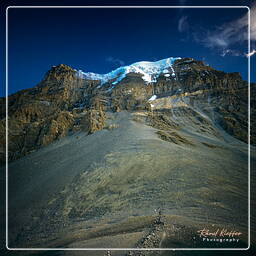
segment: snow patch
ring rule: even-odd
[[[147,101],[154,101],[157,97],[158,96],[155,95],[151,96],[151,98]]]

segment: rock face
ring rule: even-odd
[[[66,136],[68,132],[77,129],[77,122],[85,115],[87,110],[80,111],[80,102],[82,98],[85,103],[89,99],[85,94],[90,93],[95,85],[95,81],[84,81],[76,77],[76,71],[62,64],[53,68],[47,72],[43,80],[35,87],[31,89],[21,91],[13,95],[9,96],[8,103],[9,103],[8,122],[9,160],[11,161],[27,154],[32,151],[48,144],[59,138]],[[5,126],[6,120],[4,111],[2,112],[0,124],[1,128],[1,135],[5,135]],[[3,148],[1,148],[1,162],[5,157]],[[4,136],[1,136],[2,140],[0,145],[4,145]],[[5,105],[5,100],[1,98],[1,103]]]
[[[116,83],[111,79],[102,84],[100,80],[90,80],[82,76],[75,70],[63,64],[53,67],[48,71],[42,81],[34,88],[23,90],[8,97],[8,122],[9,162],[17,159],[70,133],[81,130],[85,131],[90,134],[105,127],[105,111],[118,112],[122,110],[134,111],[135,110],[156,111],[169,110],[173,111],[181,107],[186,111],[193,110],[207,116],[231,135],[247,143],[248,137],[248,83],[243,81],[238,73],[226,73],[215,70],[199,61],[188,58],[174,60],[172,65],[157,76],[154,81],[146,84],[141,73],[129,72],[123,79]],[[5,162],[5,126],[6,122],[5,111],[5,99],[1,98],[0,102],[2,107],[0,126],[1,144],[1,162]],[[251,130],[251,143],[255,145],[255,131]],[[252,100],[251,113],[255,113],[255,100]],[[251,84],[251,94],[255,93],[255,84]],[[151,95],[156,95],[156,99],[149,101]],[[252,128],[255,122],[252,120]]]

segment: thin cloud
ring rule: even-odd
[[[188,18],[187,16],[184,16],[180,17],[180,18],[178,22],[178,31],[181,33],[186,32],[189,28],[189,24],[187,20]]]
[[[240,52],[236,50],[228,49],[224,49],[220,55],[223,57],[227,55],[236,56],[242,56],[244,55]]]
[[[236,44],[245,43],[248,39],[248,14],[246,14],[238,19],[237,19],[218,27],[214,31],[207,30],[203,30],[199,33],[194,31],[194,40],[202,44],[206,47],[216,49],[220,52],[221,56],[230,55],[237,56],[242,54],[237,51],[231,49]],[[256,38],[256,2],[251,8],[251,24],[250,28],[251,36],[251,42],[255,44]]]
[[[125,62],[123,60],[116,58],[115,58],[111,56],[110,56],[106,58],[106,61],[113,64],[117,66],[124,66]]]

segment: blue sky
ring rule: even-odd
[[[12,8],[8,10],[9,70],[9,95],[19,90],[35,86],[43,77],[45,73],[51,66],[63,63],[76,69],[80,69],[86,72],[106,73],[122,65],[128,65],[134,62],[145,60],[152,61],[170,57],[191,57],[203,61],[218,70],[222,70],[226,72],[240,72],[243,78],[247,81],[247,65],[248,59],[246,55],[247,51],[247,8],[226,8],[218,9],[214,8],[198,9],[185,8],[171,9],[166,8],[156,9],[134,9],[128,8],[112,9],[59,9],[44,9]],[[255,27],[252,26],[251,50],[255,49]],[[182,1],[172,2],[172,5],[188,4],[188,1]],[[256,57],[256,53],[250,57],[253,65]],[[237,5],[246,5],[245,1],[237,1]],[[254,6],[252,5],[253,18],[256,25]],[[255,77],[251,76],[252,81],[256,81]],[[1,90],[1,95],[5,94]]]

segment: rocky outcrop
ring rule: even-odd
[[[81,122],[82,125],[84,130],[90,134],[91,134],[99,130],[101,130],[104,128],[105,124],[106,115],[104,110],[105,108],[104,104],[106,103],[106,100],[103,98],[99,96],[96,96],[92,98],[90,104],[90,108],[82,119]]]

